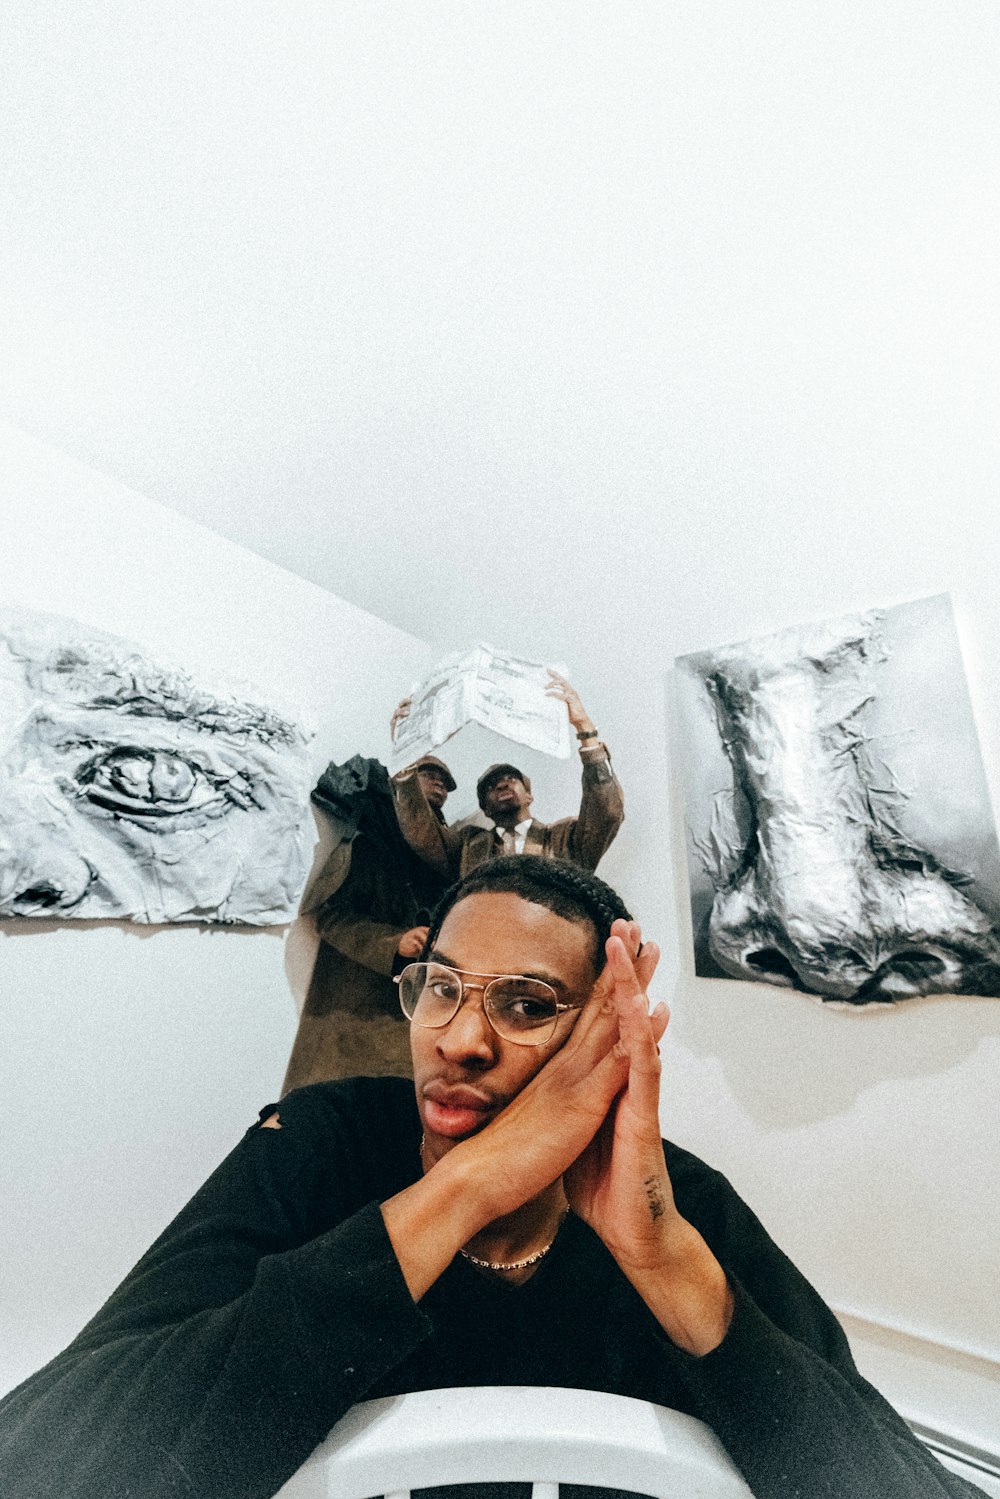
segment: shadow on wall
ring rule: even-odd
[[[194,930],[206,937],[218,939],[236,937],[283,940],[285,928],[280,927],[261,928],[235,925],[222,927],[200,922],[176,922],[156,924],[136,923],[118,919],[81,919],[70,921],[52,918],[8,918],[0,920],[0,935],[4,938],[35,938],[56,933],[98,931],[111,929],[119,931],[124,939],[150,940],[161,934],[181,930]]]
[[[693,1054],[719,1062],[733,1096],[763,1130],[787,1130],[848,1113],[860,1096],[885,1081],[937,1076],[963,1063],[982,1045],[984,1036],[1000,1036],[1000,1008],[994,1000],[979,998],[929,997],[911,1000],[903,1013],[888,1005],[832,1012],[794,992],[726,980],[692,983],[693,971],[679,981],[684,993],[679,1006],[678,1038]]]

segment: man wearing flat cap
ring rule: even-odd
[[[355,756],[343,765],[330,764],[311,795],[333,834],[334,845],[305,892],[301,912],[313,915],[320,938],[315,965],[287,1069],[282,1093],[310,1083],[357,1075],[412,1076],[408,1029],[392,977],[421,952],[430,914],[445,886],[445,878],[413,853],[400,834],[387,770],[378,760]],[[425,755],[414,766],[414,777],[433,825],[445,829],[442,807],[456,783],[447,765],[435,755]]]
[[[450,829],[439,822],[421,788],[418,761],[392,778],[399,826],[410,848],[441,877],[453,881],[490,859],[513,853],[526,853],[567,860],[593,871],[613,840],[624,817],[622,790],[611,766],[609,753],[573,686],[550,668],[548,692],[566,703],[570,722],[576,733],[582,765],[582,795],[578,816],[547,824],[531,816],[531,781],[518,767],[505,761],[492,765],[478,779],[477,794],[480,807],[494,826],[487,828],[475,824]],[[394,713],[393,724],[406,715],[406,699]]]

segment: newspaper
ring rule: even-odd
[[[544,692],[550,681],[546,665],[480,643],[468,652],[452,654],[441,661],[413,690],[410,714],[398,724],[392,752],[393,767],[398,769],[446,742],[468,722],[476,722],[502,736],[558,758],[569,758],[571,746],[566,704]],[[562,665],[554,667],[562,675],[566,674]]]

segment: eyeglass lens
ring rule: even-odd
[[[543,981],[517,976],[505,976],[488,981],[484,991],[484,1007],[494,1029],[506,1039],[542,1044],[552,1035],[560,1013],[555,991]],[[431,1028],[445,1026],[458,1011],[464,994],[462,978],[456,971],[436,963],[419,963],[406,966],[400,978],[400,998],[403,1010],[417,1024]]]

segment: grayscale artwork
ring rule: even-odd
[[[269,925],[291,921],[302,888],[312,839],[308,797],[311,779],[304,730],[272,709],[193,681],[184,671],[159,666],[131,643],[55,616],[0,611],[0,917],[123,918],[152,923],[183,921]]]
[[[686,791],[689,870],[697,973],[782,985],[845,1004],[889,1003],[924,994],[1000,994],[1000,854],[950,602],[940,596],[884,610],[875,610],[679,658],[676,663]]]

